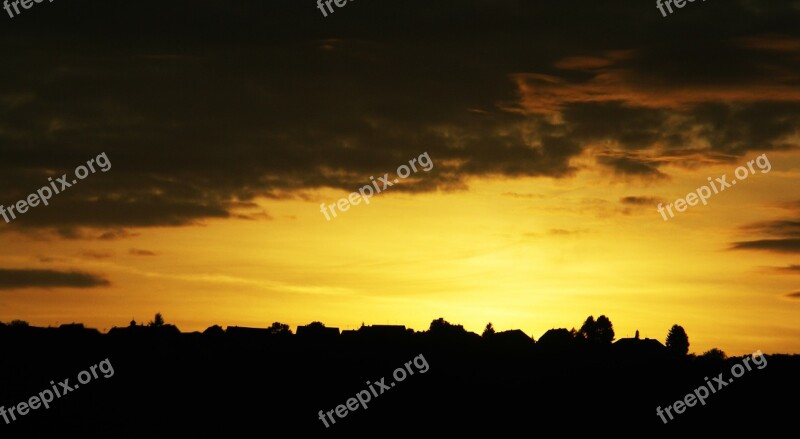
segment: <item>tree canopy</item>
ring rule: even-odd
[[[289,325],[278,322],[275,322],[268,328],[271,335],[291,335],[292,333],[291,329],[290,329]]]
[[[610,345],[614,339],[615,335],[611,321],[604,315],[602,315],[595,321],[592,315],[588,317],[578,332],[585,340],[591,343],[601,345]]]
[[[157,327],[159,327],[164,326],[165,322],[161,314],[162,313],[156,313],[154,317],[154,320],[148,323],[148,326]]]
[[[488,322],[482,334],[482,337],[489,337],[495,334],[496,332],[491,322]]]
[[[679,355],[685,355],[688,353],[689,345],[689,340],[684,328],[676,324],[671,327],[667,336],[665,345],[669,351]]]

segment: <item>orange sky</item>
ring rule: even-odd
[[[771,172],[758,174],[665,222],[652,204],[625,206],[619,200],[640,193],[624,181],[609,181],[590,169],[567,181],[540,178],[470,180],[470,191],[413,195],[389,190],[327,222],[319,211],[319,202],[332,202],[347,194],[327,189],[306,193],[308,200],[257,200],[273,219],[208,221],[192,227],[147,229],[123,242],[81,242],[4,236],[4,247],[19,249],[0,258],[4,267],[44,266],[101,273],[112,282],[109,287],[80,291],[58,288],[3,292],[1,320],[21,318],[42,326],[78,321],[103,329],[126,324],[132,318],[144,322],[158,311],[183,330],[202,330],[211,324],[263,326],[277,320],[294,326],[316,320],[345,329],[362,324],[403,324],[418,330],[426,329],[430,321],[441,316],[478,333],[489,320],[499,329],[520,329],[537,338],[550,327],[579,327],[585,316],[605,314],[611,318],[618,338],[630,336],[638,329],[644,337],[663,339],[674,322],[686,327],[694,353],[718,346],[729,353],[800,351],[797,322],[797,303],[784,296],[795,288],[794,278],[770,268],[789,265],[791,257],[728,249],[730,242],[754,238],[736,227],[786,214],[781,206],[792,201],[800,167],[800,154],[770,152]],[[731,174],[732,166],[719,165],[691,171],[671,169],[672,181],[650,183],[647,192],[671,200],[702,185],[708,176]],[[154,255],[132,255],[132,249],[145,249]]]
[[[800,260],[800,130],[800,9],[791,2],[705,2],[664,19],[653,5],[591,2],[474,2],[467,5],[441,1],[403,9],[390,2],[374,2],[325,18],[306,2],[257,3],[220,8],[199,3],[191,18],[176,9],[154,14],[135,5],[95,5],[91,11],[54,4],[45,15],[32,12],[0,30],[5,61],[0,86],[0,204],[8,206],[104,152],[112,168],[92,175],[0,228],[0,322],[21,319],[43,326],[79,321],[102,330],[152,319],[156,311],[186,332],[216,324],[264,327],[277,320],[295,327],[315,320],[345,329],[367,324],[402,324],[421,331],[439,316],[479,333],[489,321],[499,330],[520,329],[537,339],[548,329],[579,327],[588,316],[608,315],[619,338],[640,335],[663,340],[673,323],[685,327],[695,354],[717,346],[730,354],[800,352]],[[426,152],[435,165],[327,221],[319,210]],[[657,209],[726,173],[730,182],[736,168],[765,153],[772,170],[755,174],[665,222]]]

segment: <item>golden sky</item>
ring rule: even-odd
[[[593,6],[578,12],[550,3],[521,7],[500,3],[491,15],[474,5],[452,16],[444,6],[431,6],[418,16],[380,4],[298,25],[307,10],[283,5],[256,19],[251,11],[231,10],[220,41],[211,42],[196,22],[154,29],[151,34],[104,44],[68,10],[54,6],[52,15],[1,31],[8,60],[0,90],[0,202],[6,207],[105,151],[112,168],[94,173],[0,228],[0,322],[21,319],[43,326],[79,321],[102,330],[150,320],[157,311],[185,332],[217,324],[264,327],[277,320],[293,327],[317,320],[344,329],[367,324],[402,324],[421,331],[439,316],[479,334],[488,321],[498,330],[520,329],[537,339],[549,328],[578,327],[588,315],[608,315],[619,338],[640,335],[663,340],[673,323],[685,327],[694,353],[718,347],[730,354],[800,352],[800,222],[800,37],[796,29],[798,6],[780,2],[757,8],[744,0],[730,5],[704,4],[665,19],[652,7]],[[330,204],[426,152],[435,164],[327,222],[319,203]],[[657,209],[726,174],[764,154],[770,163],[769,173],[756,166],[753,175],[664,222]],[[134,27],[144,12],[94,11],[110,14],[104,31]],[[76,20],[74,29],[56,23],[67,17]],[[439,29],[428,20],[447,18]],[[484,23],[467,33],[464,24]]]

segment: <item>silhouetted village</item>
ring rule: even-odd
[[[423,332],[397,325],[363,325],[357,330],[341,330],[316,322],[296,328],[277,322],[266,328],[212,326],[202,332],[184,333],[157,314],[151,322],[112,328],[105,334],[80,324],[65,324],[55,328],[31,327],[22,320],[0,325],[2,349],[0,403],[10,407],[61,381],[106,358],[114,365],[114,377],[90,383],[52,404],[48,410],[38,410],[10,424],[0,425],[7,437],[244,437],[274,433],[368,437],[429,432],[446,434],[484,432],[504,436],[527,431],[591,432],[608,429],[622,433],[660,434],[704,428],[735,431],[737,425],[784,426],[794,419],[799,386],[800,355],[766,355],[767,367],[746,373],[699,405],[663,422],[655,411],[680,399],[715,376],[730,376],[731,366],[741,360],[715,348],[700,355],[689,354],[689,335],[677,324],[665,332],[665,340],[636,336],[616,339],[611,321],[605,316],[587,318],[579,329],[550,329],[535,340],[521,330],[495,331],[490,322],[479,336],[439,317]],[[351,413],[328,428],[321,423],[316,413],[336,406],[383,377],[391,379],[393,370],[422,353],[430,367],[427,373],[413,375],[361,410]]]

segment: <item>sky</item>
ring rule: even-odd
[[[719,347],[729,354],[800,352],[800,123],[800,1],[694,1],[664,17],[652,1],[352,1],[324,16],[313,1],[84,1],[39,3],[13,17],[0,14],[0,114],[0,202],[6,209],[46,186],[60,193],[0,224],[0,322],[21,319],[42,327],[77,322],[103,330],[151,320],[157,311],[183,331],[203,330],[211,325],[267,327],[276,320],[294,327],[316,321],[347,330],[370,324],[400,324],[423,331],[439,316],[479,334],[488,321],[498,330],[521,329],[537,340],[548,328],[578,328],[589,315],[610,317],[618,339],[635,335],[663,340],[672,324],[684,326],[695,354]],[[356,205],[326,208],[373,182],[384,190]],[[688,196],[725,175],[724,181],[702,204]],[[397,178],[397,168],[417,160],[408,178]],[[75,169],[92,160],[94,171],[74,179]],[[679,197],[695,204],[677,211]],[[387,174],[390,187],[377,182]]]

